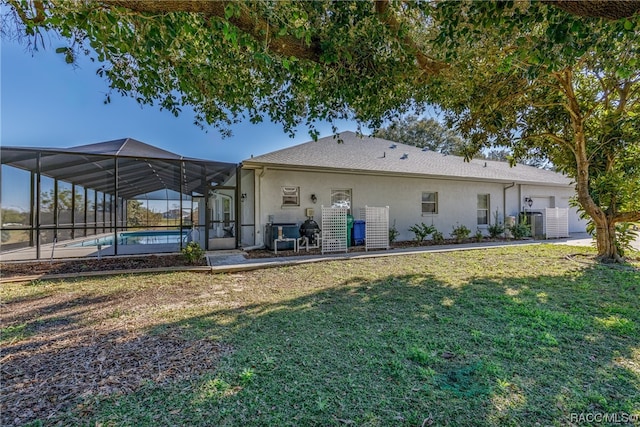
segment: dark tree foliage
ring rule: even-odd
[[[225,132],[229,123],[246,118],[255,123],[267,119],[281,123],[287,132],[304,123],[315,138],[314,122],[353,119],[373,129],[411,112],[420,115],[433,104],[444,112],[448,126],[467,139],[467,157],[492,146],[510,149],[512,163],[535,153],[575,179],[578,203],[594,224],[600,258],[621,261],[616,242],[616,224],[640,220],[640,69],[640,17],[637,2],[613,1],[482,2],[469,0],[434,2],[374,1],[336,1],[282,2],[179,0],[106,0],[83,2],[7,0],[10,7],[3,9],[3,36],[19,35],[33,48],[42,45],[44,32],[58,32],[64,39],[56,49],[70,64],[82,53],[96,57],[99,75],[103,76],[113,92],[134,98],[141,104],[157,105],[178,115],[185,106],[196,111],[196,125],[215,124]]]

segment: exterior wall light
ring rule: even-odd
[[[533,202],[532,198],[528,197],[525,197],[524,200],[525,204],[530,208],[532,207]]]

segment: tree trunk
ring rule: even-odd
[[[578,140],[584,135],[578,132],[576,140],[576,153],[577,167],[576,188],[578,201],[587,214],[591,217],[596,229],[596,241],[598,254],[598,258],[604,262],[622,262],[624,261],[620,255],[616,241],[616,223],[613,217],[606,214],[594,201],[589,192],[589,163],[584,146],[584,139],[581,144]]]
[[[594,201],[589,192],[589,162],[586,154],[586,150],[578,148],[584,147],[584,140],[582,144],[576,141],[576,153],[577,167],[576,188],[578,201],[587,214],[591,217],[596,229],[596,238],[598,257],[602,262],[624,262],[619,253],[616,243],[615,222],[612,217],[608,216]],[[581,134],[577,134],[577,139],[580,139]]]
[[[555,74],[568,101],[566,107],[569,113],[574,134],[574,138],[572,150],[576,160],[576,189],[578,202],[594,223],[596,230],[596,239],[598,255],[598,259],[603,262],[623,262],[616,244],[615,221],[613,216],[608,216],[592,198],[590,192],[590,185],[589,170],[590,162],[587,153],[587,147],[584,126],[584,119],[575,93],[573,89],[573,73],[570,68]]]
[[[605,223],[596,225],[596,238],[598,254],[598,258],[604,262],[622,262],[624,261],[620,255],[618,249],[616,242],[616,230],[615,223],[609,218],[605,216]]]

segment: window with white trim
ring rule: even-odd
[[[477,194],[477,225],[489,225],[490,198],[490,194]]]
[[[422,199],[421,203],[422,215],[430,215],[438,213],[438,192],[422,192]]]
[[[339,207],[344,208],[351,209],[352,191],[351,189],[332,189],[330,194],[331,206],[334,207]]]
[[[282,207],[289,207],[300,206],[300,194],[299,187],[289,186],[281,187],[282,203]]]

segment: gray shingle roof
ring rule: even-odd
[[[507,162],[488,161],[476,159],[466,163],[462,157],[446,155],[431,151],[424,151],[420,148],[369,136],[360,137],[354,131],[340,132],[341,143],[332,136],[323,138],[259,156],[243,161],[244,166],[270,166],[274,167],[334,170],[346,170],[363,173],[406,174],[441,178],[553,185],[558,186],[570,185],[572,180],[559,173],[519,164],[511,168]]]

